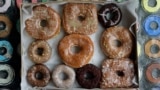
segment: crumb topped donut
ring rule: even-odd
[[[67,36],[66,36],[60,41],[58,49],[59,53],[60,56],[65,64],[69,66],[74,68],[78,68],[83,66],[87,64],[89,62],[93,55],[94,49],[93,43],[90,38],[86,35],[72,34]]]
[[[25,26],[25,28],[29,35],[34,38],[37,39],[49,39],[56,35],[60,32],[60,17],[57,12],[50,7],[45,6],[47,5],[40,4],[42,5],[37,5],[33,7],[33,16],[25,21],[26,28]]]
[[[69,34],[84,34],[86,35],[91,34],[97,31],[98,24],[97,15],[97,10],[95,5],[94,4],[90,4],[84,3],[86,4],[82,3],[84,4],[80,3],[69,3],[65,5],[63,11],[63,26],[65,31]]]

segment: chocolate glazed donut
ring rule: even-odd
[[[121,20],[122,16],[121,10],[120,9],[116,4],[112,3],[108,4],[107,4],[103,6],[102,6],[98,12],[98,17],[99,21],[102,25],[102,26],[106,28],[117,25]]]

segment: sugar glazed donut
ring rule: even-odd
[[[63,15],[63,25],[65,32],[67,32],[69,34],[84,34],[86,35],[91,34],[97,31],[98,25],[97,13],[96,6],[94,4],[90,4],[84,3],[86,4],[82,3],[84,4],[80,3],[69,3],[64,6]]]
[[[43,63],[48,61],[51,56],[52,50],[48,43],[46,41],[42,40],[38,40],[33,42],[32,42],[28,49],[28,55],[31,60],[36,63]]]
[[[109,59],[105,60],[102,64],[102,82],[100,86],[103,89],[109,88],[113,88],[114,86],[114,88],[123,87],[128,87],[132,85],[134,83],[132,82],[134,75],[134,65],[133,63],[130,59],[126,58],[122,59],[124,58],[120,59]]]
[[[106,28],[111,27],[116,25],[121,21],[122,15],[120,8],[115,4],[114,3],[110,3],[108,4],[104,4],[106,5],[102,6],[98,12],[98,18],[99,22],[103,25],[102,26]]]
[[[111,27],[105,30],[102,35],[101,40],[101,47],[104,53],[110,58],[124,58],[129,56],[132,50],[133,43],[132,38],[132,36],[128,29],[125,28],[121,26],[114,26],[116,27]]]
[[[60,32],[60,17],[57,13],[57,12],[52,9],[51,7],[47,7],[46,5],[37,5],[33,7],[33,16],[25,21],[26,28],[25,26],[25,28],[29,35],[34,38],[37,39],[47,39],[51,38],[56,35]]]
[[[101,80],[101,75],[102,77],[101,72],[101,70],[99,68],[92,64],[88,64],[82,67],[77,69],[76,72],[76,78],[78,83],[84,88],[90,89],[93,88],[98,88]]]
[[[52,78],[55,85],[60,88],[68,88],[72,87],[73,84],[75,80],[75,73],[73,69],[65,65],[61,65],[57,66],[54,70],[52,74]],[[64,76],[63,79],[60,78],[60,74],[63,74],[61,73],[66,74],[62,76]],[[65,76],[66,75],[66,78]]]
[[[71,35],[66,36],[59,42],[59,46],[58,48],[59,54],[65,64],[69,66],[74,68],[78,68],[83,66],[87,64],[90,60],[93,54],[94,50],[93,42],[91,40],[88,36],[84,35],[75,34],[71,34]],[[75,51],[71,49],[76,49]]]
[[[44,65],[40,64],[36,64],[38,65],[34,65],[28,70],[27,75],[27,79],[29,83],[33,86],[42,87],[46,86],[49,82],[50,78],[50,72],[48,68]]]

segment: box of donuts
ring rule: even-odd
[[[160,73],[160,59],[159,61],[160,55],[160,50],[159,52],[160,44],[160,37],[159,39],[160,33],[160,1],[158,0],[141,0],[138,12],[140,18],[139,19],[140,24],[140,28],[137,34],[138,40],[137,38],[138,44],[138,51],[140,52],[139,57],[139,61],[138,59],[139,65],[139,73],[140,81],[139,83],[141,84],[140,89],[143,90],[160,90],[160,81],[159,77]]]
[[[75,1],[56,1],[36,3],[32,4],[26,3],[22,4],[20,9],[21,17],[21,47],[22,51],[21,56],[21,90],[43,90],[66,89],[103,89],[120,90],[118,89],[127,90],[137,90],[139,86],[138,64],[137,53],[137,37],[136,33],[138,29],[137,27],[138,17],[136,11],[139,5],[139,1],[137,0],[96,1]]]

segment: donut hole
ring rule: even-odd
[[[6,2],[6,0],[0,0],[0,7],[4,6],[4,5]]]
[[[42,27],[46,27],[48,24],[47,20],[41,20],[40,25]]]
[[[105,17],[107,20],[111,20],[113,18],[113,14],[109,12],[110,13],[107,13],[106,12]]]
[[[6,24],[2,21],[0,21],[0,30],[4,30],[6,28]]]
[[[7,49],[4,47],[0,47],[0,55],[5,55],[7,53]]]
[[[116,47],[121,47],[122,45],[121,41],[119,40],[113,40],[113,41],[112,45]]]
[[[42,56],[44,51],[44,49],[40,47],[36,49],[38,50],[36,51],[37,53],[37,55]]]
[[[148,3],[149,6],[151,7],[155,7],[157,4],[157,0],[149,0]]]
[[[1,71],[0,72],[0,78],[5,79],[8,77],[8,72],[4,70],[3,70]]]
[[[83,15],[79,15],[78,18],[79,21],[81,22],[85,20],[85,16]]]
[[[123,71],[118,71],[120,70],[116,71],[116,74],[120,77],[124,77],[125,75]]]
[[[153,30],[157,30],[158,26],[158,23],[154,21],[150,23],[150,28]]]
[[[67,74],[63,72],[62,71],[59,75],[59,78],[62,80],[67,80],[69,78]]]
[[[150,49],[151,53],[154,54],[158,53],[160,48],[159,47],[158,45],[154,44],[153,44]]]
[[[160,76],[160,70],[156,68],[152,70],[152,76],[155,78],[159,78]]]
[[[95,78],[94,77],[94,76],[92,72],[87,72],[84,74],[84,78],[88,80]]]
[[[36,72],[35,74],[35,78],[39,80],[41,80],[45,77],[43,77],[43,73],[39,72]]]
[[[71,47],[71,52],[74,54],[76,54],[80,52],[81,51],[81,47],[77,45]]]

